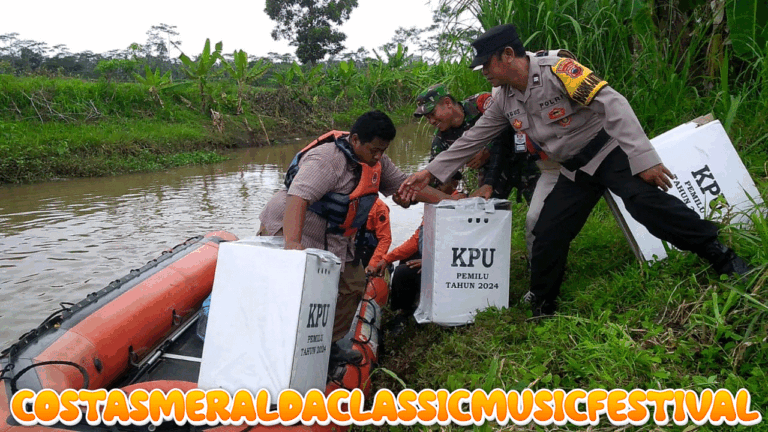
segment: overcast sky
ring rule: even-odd
[[[4,0],[0,9],[0,34],[19,33],[18,38],[46,42],[50,47],[65,43],[71,52],[91,51],[101,53],[113,50],[125,50],[132,42],[143,43],[147,40],[146,32],[151,26],[163,23],[176,26],[185,52],[192,57],[201,51],[206,38],[210,38],[212,43],[223,41],[223,52],[228,53],[241,49],[254,56],[265,56],[268,52],[294,53],[295,47],[289,46],[287,41],[274,41],[269,35],[275,24],[264,12],[265,0],[219,0],[208,2],[165,0],[135,0],[124,2],[97,0],[38,0],[20,1]],[[347,37],[345,44],[347,50],[353,51],[362,46],[370,51],[390,41],[398,27],[426,27],[432,23],[432,12],[427,0],[358,0],[359,5],[342,28]]]

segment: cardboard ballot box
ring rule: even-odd
[[[511,223],[510,201],[495,199],[469,198],[456,201],[445,200],[436,205],[425,205],[424,218],[423,251],[420,303],[414,315],[419,323],[431,322],[446,325],[461,325],[473,322],[476,312],[492,306],[508,308]]]
[[[290,388],[303,394],[310,389],[325,389],[341,262],[333,253],[317,249],[283,250],[282,238],[270,237],[256,237],[234,242],[221,243],[219,250],[198,384],[201,389],[221,388],[233,393],[240,389],[247,389],[255,393],[262,388],[268,390],[273,404],[282,390]]]
[[[749,222],[748,214],[754,209],[754,204],[763,202],[755,185],[720,122],[707,116],[679,126],[654,138],[651,142],[665,165],[677,178],[672,180],[673,186],[668,192],[680,199],[703,218],[717,218],[719,213],[730,213],[733,217],[731,223]],[[606,199],[638,259],[648,261],[665,258],[667,254],[663,243],[629,215],[621,199],[611,193],[606,195]]]

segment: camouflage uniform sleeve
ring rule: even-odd
[[[441,152],[447,148],[444,142],[437,133],[433,138],[431,148],[429,162],[430,162]]]
[[[500,179],[503,170],[503,166],[506,162],[508,152],[506,146],[512,145],[507,141],[511,139],[511,134],[509,128],[490,142],[487,146],[490,152],[490,156],[487,162],[483,168],[483,185],[490,185],[495,188]]]

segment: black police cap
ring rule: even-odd
[[[475,56],[469,67],[473,69],[484,64],[493,54],[504,47],[509,46],[513,48],[523,49],[522,43],[519,38],[515,26],[511,24],[504,24],[490,29],[478,37],[471,45],[475,48],[476,52]]]

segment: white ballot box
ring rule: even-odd
[[[422,273],[420,303],[414,315],[418,323],[431,322],[444,325],[461,325],[474,322],[475,313],[491,306],[508,307],[509,297],[509,280],[511,221],[512,217],[509,200],[469,198],[456,201],[447,200],[435,205],[425,205],[424,216]]]
[[[282,390],[290,388],[303,394],[310,389],[325,389],[341,262],[333,253],[317,249],[297,250],[284,250],[281,237],[254,237],[240,241],[221,243],[219,250],[198,384],[201,389],[221,388],[233,393],[240,389],[250,390],[254,395],[262,388],[269,391],[272,403],[276,403],[278,395]]]
[[[668,192],[680,199],[703,218],[712,218],[713,212],[730,213],[733,217],[730,223],[740,223],[749,221],[748,215],[754,208],[754,204],[763,202],[755,185],[720,122],[709,117],[704,117],[677,127],[654,138],[651,142],[665,165],[677,178],[672,180],[673,186]],[[644,261],[652,261],[656,257],[661,260],[667,256],[664,244],[630,216],[620,198],[610,193],[605,196],[637,258]]]

